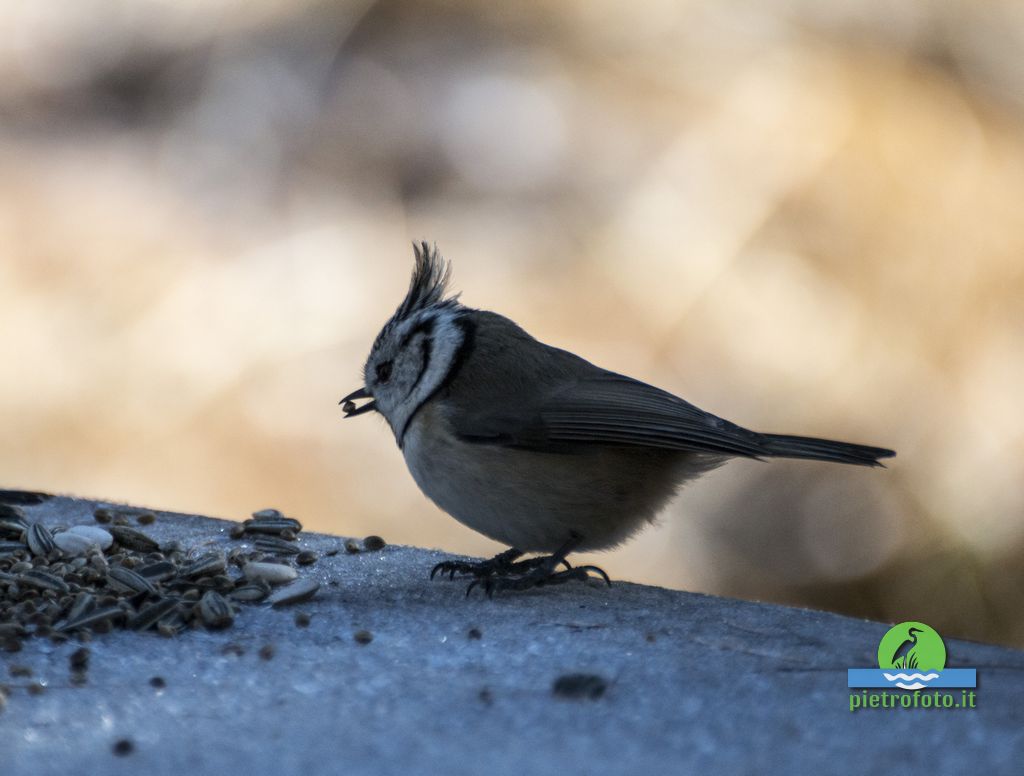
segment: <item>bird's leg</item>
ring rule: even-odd
[[[483,576],[478,576],[467,588],[467,597],[477,584],[481,586],[489,597],[493,596],[494,592],[502,590],[522,590],[554,584],[559,584],[572,580],[586,581],[591,578],[591,573],[600,577],[611,587],[611,583],[607,574],[598,567],[590,565],[574,567],[569,564],[565,557],[582,542],[582,537],[574,533],[555,553],[515,563],[509,563],[506,570]],[[567,568],[561,571],[556,570],[561,563]]]
[[[510,548],[487,560],[475,562],[461,561],[444,561],[434,566],[430,574],[431,580],[439,573],[443,575],[448,574],[450,579],[454,578],[456,574],[474,576],[478,578],[507,573],[515,567],[531,561],[523,561],[519,563],[514,563],[515,559],[523,555],[523,551],[516,548]]]

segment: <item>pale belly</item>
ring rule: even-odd
[[[596,448],[578,453],[541,453],[491,445],[465,443],[440,430],[441,419],[429,408],[423,408],[406,432],[403,451],[409,470],[422,491],[443,510],[471,528],[499,542],[525,551],[554,552],[574,534],[583,538],[579,550],[603,549],[620,543],[648,523],[673,495],[677,484],[709,467],[708,463],[679,453],[641,448]]]

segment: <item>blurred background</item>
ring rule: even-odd
[[[945,635],[1024,644],[1024,149],[1024,7],[1014,2],[717,0],[359,1],[269,0],[8,0],[0,18],[0,483],[240,519],[259,508],[276,506],[314,529],[487,556],[503,549],[445,516],[419,494],[382,419],[343,420],[336,400],[360,385],[360,368],[376,332],[405,294],[414,239],[434,240],[453,264],[464,302],[508,314],[538,338],[680,394],[698,405],[755,429],[831,437],[897,448],[899,455],[885,471],[800,462],[733,462],[687,488],[651,529],[620,549],[591,557],[615,578],[821,608],[890,621],[924,620]]]

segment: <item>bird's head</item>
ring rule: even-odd
[[[380,412],[388,421],[400,446],[408,423],[419,407],[440,387],[455,361],[466,336],[465,328],[459,321],[467,311],[458,301],[457,296],[446,295],[451,267],[436,250],[425,242],[414,246],[415,262],[408,292],[395,312],[382,328],[373,344],[363,370],[364,386],[341,400],[347,418],[371,411]],[[373,399],[358,408],[353,401],[357,399]]]

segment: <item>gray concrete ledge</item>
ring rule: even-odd
[[[879,639],[889,626],[823,613],[620,583],[611,588],[573,584],[522,594],[464,598],[464,582],[427,581],[428,569],[445,554],[395,545],[373,553],[347,554],[339,537],[302,533],[299,543],[320,552],[341,547],[341,552],[300,571],[323,584],[315,600],[287,609],[247,606],[229,631],[188,631],[174,638],[120,631],[93,638],[87,685],[72,686],[67,660],[78,645],[31,638],[17,654],[0,653],[0,682],[11,689],[0,719],[0,773],[4,776],[73,776],[77,774],[345,774],[485,773],[489,774],[842,773],[1018,773],[1024,748],[1024,652],[948,639],[949,664],[979,669],[977,710],[848,710],[847,667],[872,667]],[[142,529],[162,541],[230,543],[228,522],[159,512],[157,522]],[[94,502],[56,498],[23,511],[46,525],[93,523]],[[581,683],[576,698],[553,693],[555,681],[572,672],[601,676],[607,685]],[[32,679],[9,676],[12,663],[31,668]],[[118,740],[132,741],[132,751],[119,757],[112,748]],[[312,615],[308,628],[295,627],[296,610]],[[352,635],[363,629],[373,634],[372,642],[360,645]],[[27,692],[31,680],[46,685],[40,695]],[[268,643],[275,648],[271,660],[258,655]],[[151,677],[162,677],[166,687],[153,688]]]

